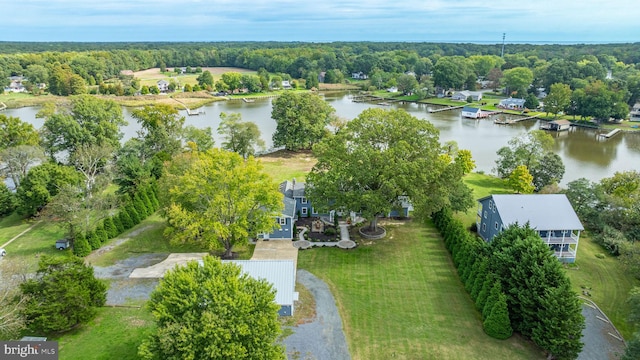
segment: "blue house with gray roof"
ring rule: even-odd
[[[292,240],[295,235],[293,229],[296,218],[296,204],[294,200],[285,196],[283,199],[284,205],[282,213],[275,218],[276,225],[273,231],[269,233],[260,233],[257,237],[264,240]]]
[[[530,195],[518,194],[516,195],[491,195],[478,200],[479,204],[476,223],[478,233],[485,241],[489,242],[504,229],[516,223],[522,225],[528,223],[531,228],[537,231],[543,241],[553,250],[556,257],[562,262],[573,263],[576,257],[580,234],[584,228],[565,194],[538,194]]]
[[[313,207],[305,195],[306,184],[303,182],[298,182],[294,179],[291,181],[286,180],[279,185],[279,190],[284,194],[285,198],[289,198],[295,200],[295,215],[302,217],[318,216],[317,211]]]

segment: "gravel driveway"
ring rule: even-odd
[[[625,350],[625,344],[608,333],[617,334],[617,332],[610,323],[603,321],[597,317],[604,318],[604,315],[594,308],[585,304],[583,305],[582,314],[585,318],[585,328],[582,333],[582,341],[584,344],[582,351],[578,356],[578,360],[610,360],[619,359]]]
[[[112,266],[104,267],[94,266],[94,273],[97,278],[109,280],[110,284],[107,294],[106,305],[123,305],[130,304],[132,301],[138,303],[142,301],[148,300],[150,293],[154,290],[158,283],[158,279],[130,279],[129,276],[134,269],[137,268],[150,266],[160,262],[167,258],[168,254],[159,253],[161,254],[146,254],[121,260]]]
[[[351,360],[342,326],[342,321],[330,290],[324,282],[305,270],[297,270],[297,281],[306,287],[315,298],[316,306],[316,317],[314,321],[293,327],[293,334],[283,340],[286,347],[288,359],[313,360]]]

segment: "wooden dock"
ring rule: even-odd
[[[0,111],[4,110],[8,107],[7,106],[5,103],[1,102],[0,103]]]
[[[616,135],[622,132],[622,130],[618,128],[615,129],[606,134],[599,134],[598,137],[604,138],[608,139],[611,138]]]
[[[186,104],[185,104],[181,101],[175,98],[172,99],[179,103],[184,107],[186,111],[188,116],[194,116],[203,115],[206,113],[202,110],[197,110],[199,111],[191,110],[189,109]]]
[[[440,112],[453,110],[460,109],[465,107],[465,105],[461,105],[463,106],[452,106],[444,108],[436,109],[428,109],[428,112],[431,113],[436,113]]]
[[[255,102],[255,99],[242,98],[242,100],[246,103],[251,103]]]
[[[520,118],[504,119],[498,119],[494,120],[495,125],[496,124],[503,125],[508,125],[523,121],[535,119],[536,119],[541,115],[535,115],[533,116],[529,116]]]

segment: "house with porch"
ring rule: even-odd
[[[479,203],[476,222],[478,235],[485,241],[490,242],[493,238],[510,225],[516,224],[523,225],[528,223],[531,228],[536,230],[542,240],[553,250],[556,257],[562,262],[571,263],[575,262],[579,241],[580,233],[584,228],[565,194],[535,194],[531,195],[519,194],[496,194],[479,199]]]
[[[165,93],[168,92],[169,88],[169,82],[168,82],[165,80],[160,80],[157,82],[157,86],[161,93]]]
[[[524,109],[525,99],[513,98],[510,97],[505,99],[500,100],[500,101],[497,106],[499,108],[511,110],[522,110]]]
[[[471,97],[472,101],[478,101],[482,100],[482,92],[469,91],[465,90],[466,91],[459,91],[454,93],[451,98],[452,100],[465,101],[470,97]]]

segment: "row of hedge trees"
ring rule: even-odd
[[[444,239],[445,245],[452,257],[460,278],[482,316],[484,330],[490,336],[500,339],[507,339],[516,331],[528,337],[555,359],[576,359],[583,346],[580,340],[584,322],[578,297],[571,289],[571,284],[561,267],[560,263],[536,232],[527,225],[523,226],[512,225],[492,239],[492,243],[487,243],[468,231],[460,220],[454,218],[450,209],[446,208],[432,215],[433,220]]]
[[[98,223],[94,230],[77,234],[73,243],[73,253],[78,256],[83,257],[88,255],[91,251],[100,248],[107,241],[118,236],[136,225],[159,209],[159,203],[157,197],[157,186],[153,183],[139,189],[133,197],[128,197],[117,213],[104,219]]]

